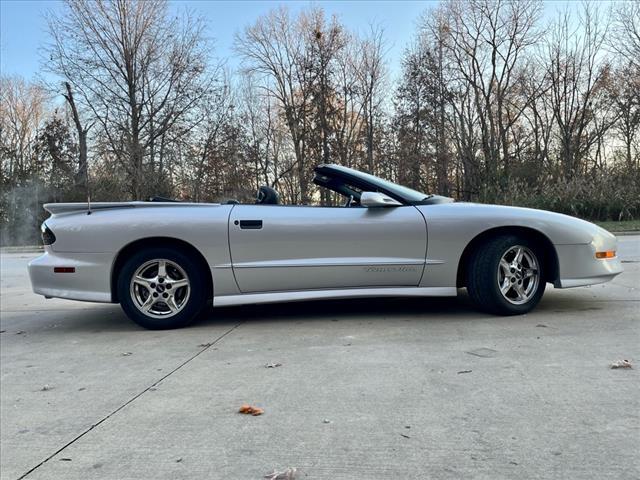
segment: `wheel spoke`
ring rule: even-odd
[[[133,279],[134,283],[145,287],[149,290],[151,290],[151,280],[143,277],[139,275],[136,275]]]
[[[508,277],[505,277],[505,278],[501,285],[500,284],[500,289],[504,296],[505,295],[506,295],[510,289],[511,288],[510,281]]]
[[[156,300],[150,293],[149,295],[145,302],[140,307],[143,311],[148,312],[151,308],[156,302]]]
[[[510,271],[510,265],[503,257],[500,261],[500,266],[505,274],[506,276]]]
[[[181,279],[179,280],[175,280],[167,281],[166,284],[171,285],[172,289],[176,289],[187,286],[189,285],[189,281],[186,279]]]
[[[173,296],[171,296],[165,300],[165,302],[168,307],[171,311],[173,313],[177,312],[179,309],[179,308],[175,302],[175,297]]]
[[[523,289],[522,284],[514,284],[514,291],[516,292],[518,301],[522,300],[527,297]]]
[[[529,268],[531,269],[526,269],[524,272],[524,277],[522,278],[528,278],[538,274],[538,270],[537,269]]]
[[[167,274],[166,269],[166,261],[164,260],[160,260],[158,264],[158,277],[166,277]]]
[[[518,247],[516,254],[514,258],[514,262],[519,265],[522,261],[523,255],[523,251],[522,247]]]

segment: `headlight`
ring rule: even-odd
[[[42,237],[43,245],[50,245],[54,243],[56,239],[56,238],[52,231],[49,229],[45,223],[44,222],[41,226],[41,233]]]

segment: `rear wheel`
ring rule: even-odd
[[[471,257],[467,272],[467,290],[473,302],[481,309],[491,313],[503,315],[511,315],[527,313],[535,307],[542,297],[546,286],[543,268],[542,254],[534,243],[522,237],[514,235],[506,235],[491,239],[479,247]]]
[[[118,278],[118,297],[125,313],[135,322],[145,328],[152,329],[168,329],[186,326],[196,318],[206,303],[205,280],[202,267],[190,257],[182,252],[167,248],[152,248],[134,254],[125,262]]]

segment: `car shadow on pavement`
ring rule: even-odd
[[[457,297],[392,297],[328,300],[246,305],[233,307],[218,307],[211,310],[200,322],[216,322],[222,320],[257,320],[264,321],[291,318],[310,320],[317,320],[359,318],[376,318],[410,316],[423,316],[427,318],[431,316],[460,317],[475,317],[480,313],[474,310],[466,294],[462,293]]]
[[[297,322],[355,320],[385,320],[395,318],[422,318],[426,321],[476,321],[480,319],[496,319],[504,318],[477,311],[464,290],[460,290],[457,297],[389,297],[292,302],[288,303],[256,304],[242,306],[207,308],[191,328],[218,326],[232,326],[244,321],[272,322],[289,320]],[[29,329],[51,334],[80,333],[92,334],[145,331],[126,317],[119,305],[88,305],[84,308],[47,310],[45,322],[30,322]],[[575,311],[599,310],[603,308],[578,296],[546,296],[531,314],[547,315]],[[15,312],[10,320],[3,319],[3,329],[18,330],[27,328],[20,326],[24,315],[32,316],[34,312]],[[509,317],[514,322],[527,316]]]

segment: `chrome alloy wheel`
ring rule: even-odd
[[[528,248],[520,245],[516,245],[509,248],[502,256],[499,263],[497,274],[497,278],[498,286],[503,297],[509,302],[515,305],[521,305],[526,303],[536,294],[540,280],[540,271],[538,261],[534,253]]]
[[[191,290],[189,278],[183,268],[173,261],[165,259],[154,259],[145,263],[137,269],[131,279],[130,286],[130,294],[134,304],[144,315],[155,318],[167,318],[176,315],[187,305]]]

